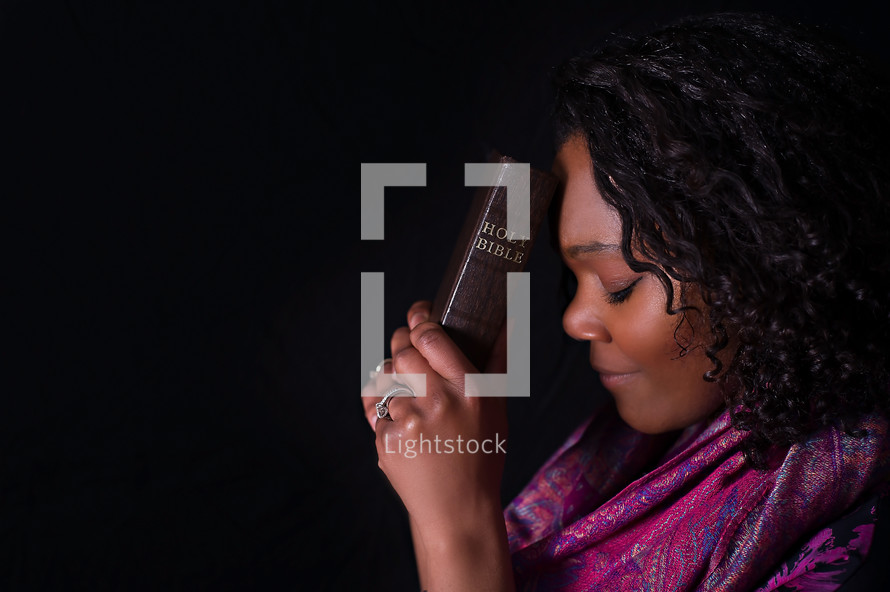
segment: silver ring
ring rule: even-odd
[[[380,402],[376,403],[377,415],[378,419],[388,419],[392,421],[392,417],[389,413],[388,405],[391,399],[403,392],[413,397],[417,397],[412,389],[406,385],[402,384],[396,384],[391,387],[384,393],[383,398]]]
[[[369,372],[369,376],[372,381],[377,378],[378,374],[382,371],[384,367],[387,362],[392,362],[392,358],[384,358],[375,368],[374,370]]]

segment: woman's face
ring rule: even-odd
[[[563,194],[559,220],[559,239],[562,258],[578,280],[577,291],[563,317],[564,330],[573,338],[590,342],[590,364],[599,374],[604,387],[614,396],[619,414],[631,427],[646,433],[661,433],[686,427],[706,418],[722,406],[723,399],[718,386],[703,379],[703,374],[713,367],[702,347],[692,347],[682,358],[674,334],[682,315],[667,315],[665,288],[653,274],[632,272],[620,253],[621,225],[617,212],[605,203],[594,182],[591,158],[583,138],[573,137],[561,148],[554,162],[554,172],[561,178]],[[697,326],[699,316],[691,311],[677,336],[681,341],[692,338],[689,322],[695,325],[695,335],[709,334],[705,328]],[[674,283],[675,294],[679,294],[680,284]]]

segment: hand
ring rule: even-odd
[[[464,374],[478,372],[439,325],[429,321],[430,302],[416,302],[407,313],[409,326],[395,330],[391,340],[392,362],[363,390],[363,394],[381,393],[393,383],[393,375],[385,372],[394,369],[397,381],[405,380],[416,392],[423,388],[415,380],[398,378],[405,374],[425,374],[427,396],[414,398],[400,396],[389,401],[391,419],[377,420],[375,404],[381,399],[369,396],[363,399],[366,415],[377,436],[378,463],[401,498],[418,529],[425,536],[441,537],[470,531],[482,520],[501,519],[500,489],[507,429],[505,400],[500,398],[464,396]],[[501,335],[486,371],[505,372],[505,335]]]

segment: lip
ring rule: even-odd
[[[618,387],[634,379],[639,373],[638,371],[630,372],[615,372],[602,369],[592,365],[593,369],[598,373],[600,380],[605,388],[609,389]]]
[[[622,386],[636,377],[638,373],[632,373],[617,374],[601,373],[599,375],[600,380],[605,388],[610,389]]]

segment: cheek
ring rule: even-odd
[[[682,315],[668,315],[665,308],[666,297],[659,283],[639,293],[636,300],[628,300],[620,310],[621,323],[616,325],[615,341],[624,354],[634,362],[644,376],[634,389],[615,393],[621,416],[633,427],[646,433],[658,433],[683,428],[703,419],[721,406],[722,398],[718,386],[703,380],[703,374],[713,366],[702,347],[694,347],[681,357],[679,342],[686,345],[693,335],[690,323],[695,322],[692,316],[681,324]],[[695,336],[701,338],[701,331],[696,325]]]
[[[615,324],[617,333],[614,338],[620,345],[623,351],[642,365],[658,367],[676,357],[680,350],[674,338],[675,329],[679,320],[679,315],[668,315],[665,308],[666,297],[657,280],[652,280],[642,287],[636,297],[623,304],[620,313],[622,317],[621,321]]]

